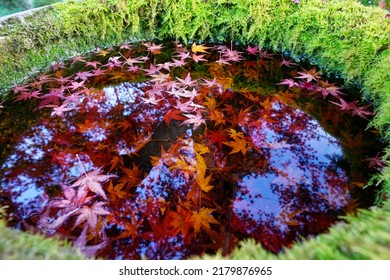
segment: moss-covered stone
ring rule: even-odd
[[[5,95],[12,85],[22,83],[30,76],[46,68],[54,62],[69,58],[77,54],[119,43],[157,38],[171,38],[185,41],[194,40],[210,41],[231,39],[243,43],[257,43],[261,46],[278,51],[287,52],[297,60],[307,59],[323,68],[344,78],[347,83],[356,83],[362,87],[362,94],[366,99],[374,101],[378,114],[372,124],[380,129],[384,138],[388,143],[390,139],[390,49],[390,19],[385,17],[388,11],[373,7],[365,7],[354,0],[301,0],[301,4],[296,4],[289,0],[217,0],[213,1],[193,0],[85,0],[59,3],[47,8],[22,16],[0,19],[0,94]],[[335,226],[330,233],[303,243],[286,251],[279,258],[389,258],[389,208],[387,204],[382,208],[376,208],[369,211],[363,211],[356,218],[348,217],[348,224]],[[238,251],[232,254],[231,258],[274,258],[259,247],[247,242],[243,247],[244,256]],[[390,168],[386,168],[378,179],[384,185],[383,198],[390,193]],[[386,154],[390,156],[390,148],[386,148]]]
[[[4,260],[7,259],[9,260],[16,259],[86,259],[81,252],[70,246],[70,244],[53,238],[47,238],[41,235],[32,234],[23,232],[18,232],[5,227],[4,223],[0,220],[0,259]]]

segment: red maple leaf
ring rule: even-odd
[[[207,130],[206,134],[206,138],[209,139],[212,144],[217,144],[220,149],[222,149],[223,142],[227,141],[228,138],[223,135],[224,133],[222,129],[221,129],[217,131],[209,130]]]
[[[168,128],[171,121],[172,120],[185,120],[186,118],[181,115],[181,110],[171,109],[165,114],[164,118],[164,122],[167,124]]]

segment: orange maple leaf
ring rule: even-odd
[[[122,228],[123,226],[124,231],[117,237],[114,239],[119,239],[131,237],[133,241],[139,234],[138,229],[141,225],[142,224],[142,220],[141,219],[137,219],[136,215],[133,213],[132,213],[130,222],[127,221],[121,222],[119,224]]]
[[[212,110],[216,108],[217,104],[215,99],[213,98],[212,98],[205,96],[206,101],[202,102],[202,105],[206,106],[209,110]]]
[[[215,125],[224,124],[225,124],[226,120],[225,121],[225,117],[223,113],[217,110],[212,110],[210,113],[210,117],[209,115],[210,120],[215,121]]]
[[[202,228],[206,230],[210,230],[210,224],[218,224],[218,222],[211,214],[216,210],[214,209],[202,207],[198,212],[194,211],[189,222],[193,225],[195,234],[197,234],[200,230]]]
[[[190,211],[188,211],[183,208],[179,206],[178,208],[177,206],[177,212],[172,210],[168,212],[167,216],[168,224],[172,231],[171,234],[175,236],[176,235],[180,233],[183,235],[183,239],[185,239],[189,231],[190,227],[190,220],[192,215]]]

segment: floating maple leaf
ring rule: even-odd
[[[248,149],[248,147],[247,147],[249,143],[245,138],[235,138],[234,141],[224,142],[222,143],[232,148],[234,149],[228,154],[239,153],[237,152],[242,152],[243,155],[245,155]]]
[[[331,103],[339,107],[340,110],[344,111],[348,111],[352,109],[353,109],[353,108],[350,103],[349,103],[343,99],[341,98],[339,99],[340,103],[335,102],[331,101],[328,101]]]
[[[60,199],[56,199],[50,202],[49,206],[53,207],[62,208],[66,209],[68,213],[69,212],[88,202],[93,198],[92,196],[86,197],[87,196],[82,197],[77,195],[77,191],[75,189],[64,184],[61,184],[62,189],[64,197]]]
[[[189,72],[186,77],[184,78],[186,79],[182,79],[178,78],[176,79],[184,86],[189,86],[191,87],[195,85],[197,81],[198,80],[192,80]]]
[[[379,151],[376,156],[372,158],[368,158],[364,160],[369,162],[368,167],[371,168],[379,169],[379,170],[385,167],[386,165],[386,163],[382,160]]]
[[[171,121],[172,120],[186,120],[184,119],[186,118],[181,115],[182,111],[173,109],[171,109],[166,113],[164,117],[164,122],[167,124],[168,128]]]
[[[87,227],[84,227],[84,228],[78,238],[74,241],[73,245],[81,250],[81,251],[87,258],[91,258],[101,249],[106,245],[106,241],[103,242],[99,244],[93,245],[87,245]]]
[[[153,54],[160,54],[162,49],[162,44],[158,45],[157,45],[153,43],[143,43],[143,45],[147,47],[147,50]]]
[[[204,54],[198,55],[195,54],[195,52],[192,56],[192,59],[197,63],[200,61],[206,61],[208,60],[204,58],[205,55]]]
[[[101,183],[109,179],[110,178],[115,177],[115,175],[102,175],[98,173],[102,172],[100,168],[86,173],[74,183],[73,182],[72,187],[80,186],[81,195],[85,196],[87,195],[88,189],[93,192],[101,196],[105,199],[107,200],[107,197],[102,188]]]
[[[212,209],[203,207],[197,212],[193,211],[193,213],[190,219],[190,223],[193,224],[195,234],[197,234],[200,230],[202,228],[206,230],[210,230],[210,224],[218,224],[218,222],[212,215],[212,214],[215,210],[216,209]]]
[[[167,219],[169,226],[171,229],[171,233],[172,235],[176,235],[180,233],[182,234],[184,239],[185,239],[191,227],[190,223],[191,215],[192,217],[191,212],[182,207],[178,206],[177,208],[177,212],[176,212],[172,210],[167,213]]]
[[[249,44],[246,49],[246,50],[249,54],[256,55],[258,52],[259,54],[259,47],[257,46],[253,47],[252,48]]]
[[[211,47],[206,47],[203,45],[198,45],[194,42],[192,45],[191,50],[193,53],[201,52],[202,53],[207,53],[209,52],[205,51]]]
[[[196,178],[196,181],[201,190],[205,192],[208,192],[215,187],[209,184],[211,179],[212,175],[210,175],[206,177],[205,176],[203,172],[199,172]]]
[[[221,151],[223,142],[227,140],[227,138],[222,134],[224,134],[223,130],[219,129],[221,130],[217,131],[207,130],[207,132],[206,136],[212,144],[217,144]]]
[[[372,105],[367,105],[358,107],[352,109],[352,115],[356,115],[362,118],[367,119],[367,116],[369,116],[373,115],[373,112],[366,110]]]
[[[83,222],[87,222],[87,225],[91,227],[92,229],[96,229],[98,218],[98,216],[112,214],[103,207],[105,203],[106,202],[95,202],[91,207],[85,206],[87,205],[84,206],[75,213],[76,215],[77,213],[78,217],[75,223],[73,228],[75,228]]]
[[[185,117],[187,117],[187,120],[183,121],[181,125],[188,124],[192,124],[194,125],[193,129],[195,130],[202,124],[206,124],[205,119],[204,121],[202,114],[198,112],[196,112],[196,115],[188,114],[184,114]]]
[[[302,79],[306,80],[306,82],[311,82],[312,80],[316,80],[320,79],[319,72],[317,72],[316,68],[313,68],[309,70],[302,68],[303,70],[303,72],[298,72],[299,76],[295,78]]]
[[[298,83],[291,79],[284,79],[283,81],[277,84],[278,85],[288,85],[289,89],[290,88],[298,86]]]

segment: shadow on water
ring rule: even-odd
[[[363,189],[371,175],[383,166],[377,156],[381,146],[375,131],[364,131],[367,124],[368,111],[351,106],[352,114],[331,103],[329,97],[317,89],[325,89],[331,93],[340,92],[331,84],[319,84],[319,78],[314,70],[304,72],[283,57],[250,48],[246,59],[238,52],[225,46],[196,50],[177,45],[163,52],[160,45],[147,43],[139,46],[123,45],[119,48],[98,52],[92,57],[77,57],[64,64],[55,65],[53,71],[40,76],[25,86],[16,87],[14,91],[22,102],[5,102],[1,113],[1,203],[9,206],[8,226],[69,238],[88,256],[96,255],[113,259],[179,259],[220,250],[227,255],[242,238],[254,238],[274,254],[303,237],[310,237],[324,232],[344,214],[373,204],[373,189]],[[284,77],[290,77],[291,86],[277,85]],[[300,73],[306,73],[309,78],[298,82]],[[340,105],[344,99],[330,99]]]

